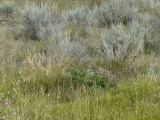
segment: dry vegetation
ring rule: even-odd
[[[75,1],[71,0],[36,0],[32,1],[14,0],[0,0],[0,120],[107,120],[118,119],[143,120],[160,119],[160,49],[160,0],[79,0]]]

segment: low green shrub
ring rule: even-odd
[[[77,86],[77,85],[89,87],[107,88],[108,87],[113,86],[113,84],[116,84],[109,78],[108,77],[108,76],[90,68],[88,68],[90,69],[86,68],[80,66],[76,67],[75,66],[71,66],[68,71],[70,72],[71,80],[73,81],[70,83],[74,85],[72,86]]]

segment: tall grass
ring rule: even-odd
[[[160,0],[119,0],[115,1],[111,0],[104,1],[98,0],[80,1],[57,1],[45,0],[30,2],[26,3],[18,0],[13,0],[11,4],[0,4],[0,69],[0,119],[5,120],[50,120],[54,119],[75,120],[87,119],[85,120],[126,119],[136,120],[143,119],[160,119],[159,101],[160,97],[159,92],[160,81],[159,76],[160,76],[159,37],[159,16]],[[8,20],[14,18],[14,25],[10,20]]]

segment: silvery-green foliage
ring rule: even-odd
[[[135,8],[130,8],[128,4],[126,3],[128,2],[122,1],[112,1],[108,2],[102,2],[102,3],[99,8],[101,12],[102,16],[101,18],[102,18],[100,22],[100,26],[102,26],[103,24],[103,26],[107,24],[109,26],[111,26],[113,24],[123,23],[124,24],[128,24],[128,22],[133,22],[131,21],[135,18],[137,11],[137,9]],[[124,7],[119,6],[121,5]]]
[[[100,21],[102,18],[102,13],[99,8],[100,7],[94,6],[91,10],[90,8],[90,12],[89,10],[86,20],[87,24],[88,22],[88,25],[92,26],[90,25],[98,25]]]
[[[52,18],[53,19],[51,11],[52,11],[52,10],[51,6],[50,6],[46,4],[41,4],[41,6],[39,7],[34,4],[26,4],[23,12],[24,20],[24,24],[26,35],[30,37],[30,39],[34,40],[38,40],[46,38],[51,36],[53,32],[53,25],[52,20],[53,22]]]
[[[154,8],[160,5],[160,0],[143,0],[143,3],[146,5],[148,5],[152,8]]]
[[[14,7],[12,5],[8,4],[0,4],[0,21],[2,21],[8,19],[8,18],[13,19],[13,15],[15,11]]]
[[[94,6],[91,8],[88,6],[82,6],[77,8],[71,9],[62,14],[62,18],[67,22],[72,22],[76,24],[94,25],[102,27],[106,25],[110,25],[109,26],[113,24],[117,24],[121,22],[125,24],[126,24],[129,22],[130,22],[136,17],[137,9],[132,7],[131,9],[128,2],[120,1],[111,1],[109,2],[102,2],[102,4],[98,7],[99,6]],[[120,6],[123,5],[123,7]]]
[[[90,10],[88,6],[82,6],[77,8],[71,9],[70,9],[66,12],[62,14],[62,16],[64,19],[65,20],[67,21],[65,22],[72,22],[78,24],[86,22],[87,16]]]
[[[75,37],[72,41],[70,37],[70,36],[66,34],[62,34],[61,32],[57,32],[58,35],[54,38],[52,39],[54,40],[50,41],[49,46],[49,52],[55,54],[59,54],[63,56],[69,57],[73,57],[75,59],[79,61],[83,61],[83,62],[87,59],[88,53],[86,45],[82,39],[78,35],[76,36]]]
[[[160,4],[160,0],[128,0],[127,2],[129,3],[130,7],[133,7],[131,8],[135,7],[139,9],[140,12],[142,9],[142,11],[145,10],[146,7],[149,8],[153,9],[158,8]]]
[[[110,30],[102,31],[101,34],[101,53],[105,58],[109,60],[112,59],[119,59],[123,60],[129,58],[129,57],[137,55],[139,52],[143,51],[144,43],[143,36],[144,38],[145,29],[140,26],[137,22],[132,22],[134,23],[130,24],[129,28],[124,28],[126,27],[122,24],[119,24],[115,26],[113,26]]]
[[[62,22],[60,23],[55,23],[54,26],[54,31],[51,36],[51,39],[55,39],[56,40],[61,39],[63,33],[64,34],[66,30],[66,24]]]
[[[71,22],[75,24],[80,24],[91,25],[95,25],[93,24],[97,25],[98,24],[100,19],[101,19],[101,14],[98,6],[93,6],[95,7],[91,8],[88,6],[82,6],[77,8],[76,8],[68,10],[68,11],[62,14],[62,16],[64,20],[64,21],[69,22]]]
[[[155,17],[151,18],[146,21],[146,24],[149,24],[151,26],[147,33],[146,33],[144,38],[145,42],[145,50],[146,52],[150,52],[153,51],[157,53],[158,51],[159,53],[160,41],[160,13],[156,12],[154,12]]]
[[[155,15],[155,19],[154,17],[151,21],[152,29],[156,30],[156,31],[160,30],[160,15],[159,11],[155,11],[154,13]],[[160,8],[160,5],[159,6]]]
[[[100,49],[100,44],[99,40],[100,36],[100,31],[102,31],[98,28],[93,27],[89,26],[86,27],[86,32],[91,36],[88,37],[87,44],[89,48],[90,52],[90,53],[95,54],[93,53],[97,53],[97,50]]]

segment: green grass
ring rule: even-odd
[[[116,59],[111,59],[103,56],[100,52],[100,35],[101,31],[108,31],[111,26],[98,27],[97,24],[88,26],[84,23],[77,24],[70,21],[66,23],[63,21],[59,23],[66,25],[65,30],[59,29],[60,31],[56,33],[58,37],[57,38],[53,36],[38,41],[30,40],[23,34],[24,30],[22,12],[26,3],[22,0],[13,0],[10,2],[5,2],[5,4],[10,5],[15,8],[13,16],[9,19],[0,21],[0,102],[0,120],[160,120],[160,59],[159,52],[154,53],[152,49],[152,44],[146,43],[148,46],[146,52],[142,52],[136,56],[130,57],[124,60]],[[35,4],[38,5],[46,3],[53,6],[53,9],[59,14],[67,11],[68,9],[80,6],[87,5],[92,8],[95,5],[99,6],[103,0],[79,0],[75,1],[71,0],[34,0]],[[74,56],[76,50],[80,53],[80,49],[76,49],[70,50],[71,54],[65,53],[64,43],[59,33],[62,33],[62,37],[69,33],[70,36],[65,38],[71,41],[80,37],[84,40],[87,57],[85,61],[77,60],[76,55]],[[160,7],[143,4],[138,0],[134,4],[138,10],[140,18],[139,23],[141,25],[148,30],[150,26],[142,24],[142,21],[143,14],[147,19],[160,19],[153,16],[157,14],[152,15],[156,10],[158,13]],[[149,40],[153,33],[155,36],[155,40],[159,41],[158,37],[159,28],[157,28],[147,32]],[[58,41],[62,40],[60,51],[52,52],[52,47],[59,47]],[[117,10],[122,9],[126,6],[121,3],[121,4]],[[57,40],[57,44],[52,46],[54,38]],[[81,47],[81,45],[72,44],[75,47]],[[19,36],[17,40],[14,39],[16,35]],[[124,27],[130,29],[128,24]],[[67,44],[72,47],[69,41]],[[126,50],[130,50],[129,46]]]
[[[159,111],[160,112],[159,106],[160,104],[159,100],[160,98],[159,93],[160,79],[156,79],[151,77],[146,78],[142,77],[139,77],[134,79],[121,81],[116,88],[111,88],[107,90],[96,89],[86,89],[82,87],[74,90],[64,91],[73,99],[69,102],[65,101],[65,102],[61,100],[64,95],[63,93],[63,89],[59,88],[57,91],[57,96],[52,93],[44,94],[42,89],[42,92],[29,94],[24,95],[20,89],[18,85],[13,85],[13,83],[4,83],[0,90],[1,94],[1,117],[4,116],[8,119],[20,119],[24,120],[29,119],[40,120],[57,119],[57,120],[61,119],[70,120],[70,119],[77,120],[93,120],[97,119],[99,120],[110,119],[108,120],[117,119],[129,119],[133,120],[146,119],[156,119],[156,120],[160,119]]]
[[[121,82],[117,88],[109,90],[102,95],[98,96],[93,96],[82,99],[82,100],[67,104],[68,105],[61,105],[54,107],[58,110],[52,110],[55,111],[59,111],[57,116],[60,116],[60,119],[88,119],[98,119],[102,120],[107,119],[134,119],[132,120],[139,119],[159,119],[159,106],[158,87],[159,85],[157,81],[145,80],[142,78],[138,78],[137,80],[133,80],[131,84],[131,82]],[[65,113],[67,115],[64,117]]]

